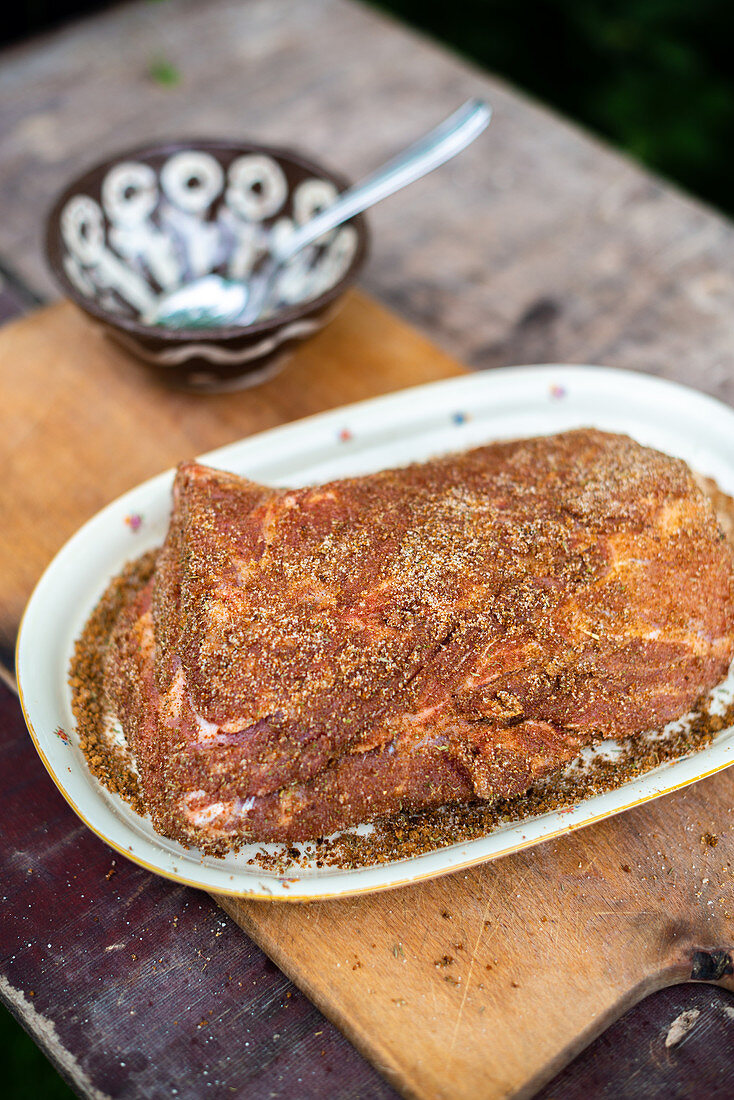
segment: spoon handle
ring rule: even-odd
[[[307,245],[338,225],[437,168],[468,146],[488,125],[492,114],[490,105],[478,99],[470,99],[439,125],[359,183],[343,192],[332,204],[290,235],[277,252],[276,261],[282,264]]]

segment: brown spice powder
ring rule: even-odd
[[[622,752],[613,760],[598,758],[584,768],[580,761],[521,795],[492,803],[454,804],[419,813],[401,813],[375,822],[373,831],[365,836],[349,832],[303,844],[301,852],[291,845],[278,846],[274,851],[260,850],[248,862],[264,871],[281,876],[297,865],[349,869],[392,862],[432,852],[444,847],[481,838],[500,826],[573,806],[594,795],[608,792],[652,769],[707,747],[719,731],[734,723],[734,700],[723,714],[712,714],[704,707],[689,724],[665,738],[632,738],[621,744]],[[137,813],[146,814],[137,779],[124,752],[105,736],[106,697],[104,686],[104,657],[110,633],[121,610],[148,581],[155,567],[157,552],[151,552],[132,562],[111,582],[75,645],[69,679],[80,745],[92,773],[102,784],[125,799]],[[205,854],[225,855],[218,847]]]
[[[343,869],[355,869],[365,866],[388,863],[428,853],[444,847],[482,838],[498,827],[574,806],[587,798],[613,790],[659,766],[708,747],[716,734],[734,723],[734,704],[733,700],[723,715],[710,714],[704,707],[689,725],[665,738],[644,739],[632,738],[621,744],[622,752],[614,760],[598,759],[582,770],[581,762],[522,795],[488,805],[484,803],[452,805],[416,814],[399,814],[375,823],[374,832],[366,836],[349,833],[307,844],[299,864],[304,868],[311,861],[320,861],[322,866]],[[281,874],[294,865],[284,848],[280,855],[261,851],[250,862],[265,870]]]
[[[157,551],[152,551],[127,564],[121,574],[113,579],[97,605],[75,645],[68,680],[72,696],[72,708],[76,722],[80,746],[92,774],[108,789],[124,798],[138,814],[145,814],[137,777],[130,767],[129,760],[122,749],[112,744],[106,735],[107,705],[104,670],[106,650],[111,632],[122,609],[151,577],[157,558]]]
[[[274,851],[261,850],[247,862],[265,871],[282,876],[296,865],[350,869],[402,860],[485,836],[499,826],[571,807],[592,796],[611,791],[657,767],[708,747],[717,733],[734,723],[734,700],[722,714],[714,714],[704,706],[692,721],[667,737],[631,738],[621,744],[621,752],[612,760],[597,757],[591,766],[578,763],[521,795],[492,803],[454,804],[419,813],[403,813],[375,822],[373,831],[366,836],[348,832],[333,838],[304,843],[300,852],[291,845],[278,846]],[[108,788],[127,800],[136,812],[145,814],[137,778],[125,754],[105,736],[106,696],[104,686],[104,659],[109,636],[120,611],[148,581],[155,567],[158,552],[152,551],[130,564],[111,582],[76,643],[69,678],[80,745],[92,773]],[[734,543],[734,504],[708,479],[700,479],[713,501],[729,541]],[[704,833],[701,842],[713,848],[719,838]],[[211,854],[225,854],[216,848]]]

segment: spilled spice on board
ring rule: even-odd
[[[708,747],[717,733],[734,723],[734,699],[723,713],[712,713],[704,707],[692,719],[666,737],[633,737],[619,743],[622,751],[613,759],[597,756],[590,765],[579,758],[559,775],[551,776],[523,794],[492,803],[450,804],[428,811],[398,814],[376,821],[367,835],[349,831],[315,841],[269,846],[258,851],[246,862],[268,873],[282,875],[295,866],[350,869],[407,859],[485,836],[498,827],[573,806],[590,797],[611,791],[655,768]],[[106,735],[106,701],[104,689],[104,659],[108,639],[120,610],[149,579],[155,567],[157,552],[151,552],[128,564],[104,593],[75,646],[69,677],[80,745],[92,773],[102,784],[125,799],[138,814],[146,815],[137,778],[128,753]],[[719,840],[713,834],[703,834],[701,841],[712,848]],[[222,855],[222,851],[215,848],[203,854]],[[248,843],[244,840],[234,850]]]
[[[621,751],[612,759],[597,756],[590,765],[579,758],[571,765],[522,794],[492,803],[450,804],[431,810],[412,813],[398,813],[374,823],[372,831],[365,835],[351,831],[314,841],[270,846],[259,851],[246,862],[270,874],[285,875],[293,866],[350,869],[407,859],[485,836],[501,825],[515,823],[571,807],[593,796],[608,792],[660,766],[709,747],[718,732],[734,724],[734,699],[722,713],[712,713],[705,704],[692,720],[675,728],[669,736],[633,737],[619,743]],[[124,798],[138,814],[146,815],[137,778],[129,753],[109,736],[104,678],[104,661],[109,636],[120,611],[149,580],[155,568],[158,551],[152,551],[132,562],[113,580],[96,607],[74,649],[69,678],[80,746],[92,773],[106,787]],[[734,504],[706,478],[703,487],[713,500],[727,538],[734,544]],[[719,837],[708,831],[701,836],[701,844],[714,848]],[[223,855],[215,848],[202,854]],[[453,919],[448,911],[441,912],[445,920]],[[626,863],[620,869],[630,872]]]

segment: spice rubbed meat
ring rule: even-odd
[[[630,736],[680,717],[725,676],[734,651],[734,584],[731,553],[710,505],[685,464],[618,435],[581,429],[554,436],[495,444],[399,469],[298,490],[274,490],[193,463],[179,468],[170,529],[152,578],[121,613],[106,655],[107,692],[137,762],[143,798],[159,831],[209,850],[244,840],[304,840],[402,809],[515,795],[574,759],[582,746],[607,735]]]

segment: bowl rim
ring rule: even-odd
[[[357,232],[357,247],[348,268],[337,282],[317,297],[278,311],[274,316],[248,325],[224,325],[213,328],[167,328],[113,315],[82,294],[67,276],[62,263],[63,249],[60,231],[60,216],[65,205],[76,193],[84,193],[95,177],[106,172],[121,161],[170,154],[190,148],[210,152],[263,153],[278,161],[288,161],[300,168],[332,183],[341,191],[351,184],[346,177],[290,147],[247,140],[190,137],[150,142],[124,149],[88,167],[67,184],[55,198],[46,215],[44,241],[46,259],[52,274],[64,294],[93,319],[142,339],[176,343],[217,343],[249,336],[265,335],[291,322],[321,311],[339,296],[353,280],[368,256],[371,237],[364,214],[357,215],[347,223],[353,225]]]

